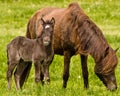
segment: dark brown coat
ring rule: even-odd
[[[15,73],[15,78],[16,88],[19,89],[20,89],[20,78],[22,67],[19,66],[25,66],[21,64],[25,64],[24,62],[28,62],[33,61],[35,68],[35,81],[36,83],[41,80],[43,84],[43,77],[45,80],[48,74],[49,76],[48,67],[49,67],[48,63],[49,61],[49,64],[52,62],[54,54],[53,45],[53,38],[54,24],[55,22],[53,17],[51,20],[52,21],[47,21],[45,22],[42,18],[40,23],[42,26],[41,35],[36,37],[38,38],[33,40],[22,36],[19,36],[14,39],[7,45],[7,50],[8,64],[7,77],[8,83],[8,87],[10,90],[11,86],[12,73],[15,67],[17,66],[17,71]]]

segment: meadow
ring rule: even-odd
[[[87,90],[84,89],[83,80],[81,71],[80,58],[78,55],[72,57],[71,61],[70,70],[70,76],[68,82],[67,88],[65,89],[62,88],[62,84],[63,62],[63,56],[55,55],[55,57],[50,67],[50,73],[51,81],[50,85],[48,85],[42,86],[41,84],[37,85],[35,84],[34,79],[34,66],[33,66],[28,79],[21,90],[17,91],[16,90],[14,82],[14,78],[13,77],[12,84],[12,89],[10,90],[7,89],[6,71],[7,69],[6,47],[6,45],[15,37],[21,35],[21,36],[25,36],[27,23],[29,19],[33,14],[36,11],[47,6],[60,7],[60,8],[67,7],[69,3],[75,1],[73,0],[0,0],[0,96],[120,96],[120,63],[118,63],[118,65],[115,72],[116,72],[116,77],[118,86],[117,90],[112,92],[107,90],[105,86],[103,84],[94,73],[94,61],[93,59],[90,55],[88,59],[89,81],[89,89]],[[78,2],[88,16],[99,26],[107,40],[110,45],[113,49],[120,48],[120,4],[120,0],[74,0]],[[120,62],[120,49],[119,49],[117,53],[117,55]]]

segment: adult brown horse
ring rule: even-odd
[[[50,19],[48,18],[54,17],[56,21],[54,32],[54,50],[55,54],[64,55],[64,63],[63,82],[63,87],[66,88],[68,79],[69,77],[70,58],[74,55],[80,54],[81,58],[82,71],[84,82],[84,87],[87,88],[89,87],[88,80],[88,74],[87,61],[87,57],[89,54],[94,58],[95,62],[95,69],[94,69],[96,74],[104,84],[109,90],[113,90],[117,89],[116,79],[115,74],[115,68],[118,62],[117,56],[116,55],[116,51],[111,48],[108,44],[102,32],[98,27],[84,12],[77,3],[72,3],[67,7],[69,8],[45,8],[40,10],[35,13],[29,21],[28,24],[27,28],[27,32],[26,36],[29,38],[33,39],[40,35],[41,26],[38,22],[42,16],[45,19]],[[24,78],[20,80],[24,82],[25,76],[24,76],[25,74],[27,78],[28,73],[29,75],[30,68],[29,66],[25,66],[25,70],[23,75],[20,76]],[[27,69],[28,67],[28,71]]]

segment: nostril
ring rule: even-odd
[[[44,37],[44,41],[50,41],[50,40],[49,36],[45,36],[47,37]]]

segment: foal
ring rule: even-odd
[[[49,65],[47,65],[48,62],[52,62],[54,55],[53,46],[53,36],[55,20],[53,17],[52,19],[45,22],[41,17],[41,22],[43,29],[42,27],[42,32],[40,36],[33,40],[22,36],[19,36],[12,40],[7,46],[7,50],[8,66],[7,75],[8,85],[8,89],[11,89],[11,83],[12,75],[14,68],[20,64],[25,64],[24,62],[32,61],[34,63],[35,69],[35,81],[36,83],[40,81],[40,79],[43,84],[43,78],[44,80],[47,76],[45,75],[49,75]],[[20,83],[19,85],[20,75],[21,70],[19,67],[19,70],[16,75],[15,73],[15,78],[16,88],[19,89],[20,89]],[[22,62],[24,63],[21,63]]]

